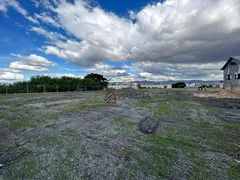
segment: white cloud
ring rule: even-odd
[[[0,0],[0,11],[1,11],[6,14],[8,10],[8,7],[12,7],[13,8],[17,11],[24,16],[25,16],[29,13],[23,8],[22,8],[18,1],[14,0]]]
[[[49,71],[49,67],[54,66],[56,66],[56,63],[52,62],[45,58],[40,56],[35,55],[37,54],[32,54],[28,56],[24,56],[12,54],[20,59],[21,60],[10,63],[9,68],[17,70],[26,71],[34,71],[45,72]]]
[[[240,4],[238,0],[220,1],[216,1],[206,0],[204,4],[199,0],[194,2],[185,0],[183,1],[179,0],[177,4],[173,1],[168,0],[163,3],[157,3],[154,5],[148,5],[140,11],[135,13],[130,11],[131,18],[136,20],[135,24],[129,20],[121,18],[112,13],[106,12],[99,7],[92,7],[85,1],[77,1],[73,4],[63,1],[50,10],[57,15],[58,23],[69,33],[75,36],[80,41],[74,40],[69,40],[65,42],[58,41],[47,47],[45,51],[48,54],[53,54],[61,58],[69,60],[78,65],[91,66],[104,60],[119,61],[123,61],[130,59],[138,62],[145,61],[173,63],[205,63],[209,61],[214,62],[218,62],[231,55],[237,52],[237,48],[228,48],[238,46],[240,41],[240,12],[238,11]]]
[[[215,66],[214,69],[208,69],[217,63],[222,64],[222,61],[226,61],[229,56],[235,55],[239,55],[240,37],[240,0],[234,0],[223,1],[217,0],[168,0],[148,5],[138,12],[129,11],[131,20],[119,17],[113,13],[105,11],[98,6],[92,7],[88,1],[78,0],[73,3],[67,2],[64,0],[51,2],[47,0],[36,1],[32,0],[37,8],[41,6],[45,8],[39,14],[35,14],[33,17],[13,5],[9,5],[8,1],[2,0],[0,4],[0,11],[7,12],[7,7],[13,7],[19,12],[32,21],[37,20],[42,23],[55,27],[60,27],[69,35],[74,38],[70,39],[58,33],[49,31],[41,27],[31,27],[31,31],[35,32],[48,38],[51,42],[43,48],[46,54],[53,54],[72,63],[77,65],[95,68],[105,60],[116,61],[134,60],[141,77],[150,77],[154,75],[160,78],[199,78],[203,79],[214,78],[219,78],[221,73]],[[126,73],[114,71],[109,73]],[[153,65],[148,66],[149,62]]]
[[[97,63],[91,68],[90,68],[83,70],[83,72],[88,73],[96,73],[101,74],[109,80],[113,82],[113,81],[117,82],[128,81],[134,81],[134,76],[130,73],[127,72],[127,68],[125,66],[121,67],[111,66],[107,64],[101,63]]]
[[[57,43],[55,48],[50,47],[46,52],[50,54],[52,49],[55,54],[62,58],[69,59],[73,61],[73,63],[80,64],[89,64],[103,61],[105,59],[109,59],[113,61],[124,61],[128,56],[128,52],[125,46],[125,39],[132,38],[136,30],[132,22],[118,17],[112,13],[107,13],[98,7],[96,7],[90,10],[88,4],[82,1],[76,1],[74,4],[63,2],[53,11],[58,15],[59,22],[68,32],[72,34],[79,39],[82,39],[79,42],[71,40],[61,44],[61,48]]]
[[[30,16],[26,16],[26,20],[27,19],[32,22],[36,24],[39,24],[38,20],[37,20],[34,18]]]
[[[139,73],[140,77],[141,77],[149,79],[161,81],[159,80],[165,80],[169,79],[174,80],[178,80],[182,79],[187,80],[193,79],[198,80],[220,80],[224,77],[222,77],[222,73],[220,70],[225,62],[213,63],[207,63],[203,64],[198,63],[194,64],[184,64],[180,63],[176,64],[163,63],[159,62],[158,63],[150,62],[139,62],[141,63],[137,63],[131,68],[133,68]]]
[[[19,73],[19,71],[7,68],[0,68],[0,83],[7,83],[11,82],[24,80],[24,75]]]
[[[64,76],[67,77],[77,78],[78,76],[75,75],[70,73],[66,74],[67,73],[63,74],[65,73],[57,73],[53,74],[52,73],[48,74],[43,74],[46,76],[60,78]],[[80,77],[79,76],[79,78],[80,78]]]
[[[130,59],[136,62],[151,62],[160,63],[164,66],[172,68],[181,64],[192,64],[192,69],[202,65],[210,66],[217,62],[222,62],[232,55],[237,55],[240,44],[240,4],[239,0],[219,1],[205,0],[204,2],[200,0],[192,1],[182,0],[176,1],[172,0],[168,0],[163,3],[156,3],[152,5],[148,5],[138,12],[129,11],[131,17],[134,21],[121,18],[112,13],[105,11],[99,7],[92,7],[85,1],[77,1],[73,4],[63,0],[50,9],[57,15],[57,23],[69,33],[75,36],[76,40],[67,40],[66,42],[56,41],[51,45],[45,47],[45,54],[53,54],[59,57],[81,66],[93,66],[106,60],[117,61],[123,61]],[[177,67],[176,70],[181,74],[171,74],[172,72],[166,69],[167,75],[159,75],[159,78],[164,77],[175,78],[178,76],[184,78],[219,78],[221,73],[218,69],[210,71],[199,69],[195,72],[186,70],[186,74]],[[142,66],[142,73],[145,66]],[[153,71],[153,75],[157,73]]]
[[[0,11],[5,15],[3,16],[7,17],[8,8],[10,7],[14,9],[21,14],[27,19],[31,22],[35,24],[39,24],[39,22],[34,18],[28,15],[29,14],[27,10],[23,8],[17,0],[0,0]]]
[[[38,14],[35,13],[34,16],[39,20],[47,24],[52,25],[56,27],[60,27],[60,26],[57,22],[57,21],[52,18],[51,15],[51,14],[44,13]]]
[[[56,42],[60,40],[64,40],[67,38],[62,35],[56,32],[48,31],[44,29],[41,27],[31,27],[30,30],[36,32],[38,34],[42,35],[46,37],[54,42]]]

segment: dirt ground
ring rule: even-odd
[[[235,179],[240,179],[240,100],[236,98],[197,97],[192,94],[197,92],[182,90],[138,90],[134,93],[148,93],[152,99],[144,99],[118,98],[116,104],[107,104],[103,101],[106,91],[92,92],[84,92],[4,95],[0,95],[0,179],[6,180],[17,179],[148,179],[216,179],[220,180]],[[125,90],[116,93],[130,93]]]
[[[194,92],[193,95],[199,97],[207,97],[222,98],[236,98],[240,99],[240,94],[238,93],[234,93],[230,91],[222,89],[223,90],[207,91],[203,91],[205,90]]]

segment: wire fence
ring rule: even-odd
[[[61,84],[29,84],[27,83],[20,86],[12,85],[0,85],[0,94],[6,94],[25,93],[38,93],[57,92],[71,92],[86,91],[90,91],[99,90],[100,88],[100,87],[96,85],[88,86],[77,85]]]

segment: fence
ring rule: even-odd
[[[99,86],[95,85],[89,86],[76,85],[72,85],[66,84],[68,85],[62,84],[41,84],[43,85],[35,84],[31,84],[25,83],[27,84],[19,85],[20,86],[14,85],[0,85],[0,94],[5,94],[24,93],[37,93],[56,92],[67,92],[86,91],[90,91],[99,90]]]

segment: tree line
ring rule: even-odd
[[[32,76],[29,81],[26,81],[16,82],[12,84],[6,85],[0,85],[0,92],[1,94],[10,93],[30,93],[51,92],[58,92],[79,91],[85,91],[102,90],[107,87],[108,83],[106,78],[102,75],[93,73],[86,75],[82,80],[81,78],[69,77],[64,76],[60,78],[55,77],[43,76]]]

